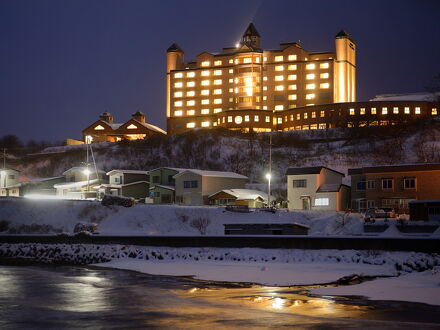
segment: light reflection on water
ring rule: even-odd
[[[360,300],[313,297],[304,294],[304,288],[248,287],[196,282],[179,278],[152,276],[115,270],[99,270],[76,267],[14,267],[0,266],[0,328],[93,328],[140,328],[144,327],[167,328],[238,328],[262,328],[288,326],[311,327],[350,327],[354,326],[390,328],[397,326],[409,325],[395,322],[426,322],[415,326],[434,327],[440,325],[440,308],[416,304],[394,303],[393,305],[382,303],[373,304]]]

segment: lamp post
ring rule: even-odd
[[[90,169],[89,171],[88,166],[83,172],[87,177],[87,192],[89,192],[90,188]]]
[[[267,181],[268,179],[268,207],[270,207],[271,190],[271,173],[267,173],[266,176]]]

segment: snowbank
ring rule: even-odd
[[[347,286],[331,287],[319,288],[311,290],[312,293],[321,295],[344,296],[363,296],[373,300],[385,300],[404,301],[417,302],[435,305],[440,305],[440,268],[437,267],[432,270],[428,270],[423,272],[407,274],[402,276],[390,278],[380,279],[355,285]]]

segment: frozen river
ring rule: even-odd
[[[367,302],[362,299],[336,299],[329,297],[315,297],[307,296],[306,288],[280,288],[256,286],[248,287],[215,283],[198,282],[174,277],[154,276],[124,271],[75,267],[62,267],[0,266],[0,329],[33,329],[100,328],[104,329],[125,328],[221,328],[262,328],[295,327],[310,328],[371,327],[388,328],[415,327],[436,328],[440,327],[440,308],[421,304],[394,302]]]

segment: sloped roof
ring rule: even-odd
[[[173,43],[167,50],[167,52],[183,52],[183,51],[177,43]]]
[[[156,131],[162,133],[166,135],[167,133],[167,132],[160,128],[154,125],[146,123],[143,123],[135,119],[131,119],[131,120],[136,122],[145,127],[151,130]]]
[[[88,180],[75,182],[71,182],[59,183],[54,185],[54,188],[70,188],[81,187],[93,184],[98,182],[100,180],[98,179],[94,179],[92,180]]]
[[[375,173],[398,172],[404,172],[421,171],[425,171],[440,170],[440,163],[420,163],[418,164],[412,164],[390,165],[374,166],[348,169],[348,174],[350,175],[370,173]]]
[[[174,175],[174,179],[188,172],[198,175],[208,177],[218,177],[229,178],[244,179],[248,179],[248,177],[243,175],[238,174],[233,172],[213,171],[202,170],[194,169],[189,169]]]
[[[149,190],[153,190],[157,187],[158,187],[169,190],[175,191],[175,187],[174,186],[164,185],[157,184],[155,185],[154,186],[149,188]]]
[[[166,169],[173,170],[179,173],[182,172],[190,170],[191,169],[186,168],[182,168],[166,167],[158,167],[160,168],[156,168],[148,171],[148,173],[150,173],[154,171],[162,169]]]
[[[322,184],[317,190],[316,192],[338,192],[340,190],[341,186],[341,184]]]
[[[319,174],[323,168],[338,174],[342,176],[346,176],[344,174],[324,166],[318,166],[314,167],[302,167],[292,168],[288,168],[286,175],[300,175],[315,174]]]
[[[11,168],[6,167],[4,168],[0,168],[0,171],[10,171],[19,172],[21,171]]]
[[[73,171],[82,171],[86,169],[85,167],[73,167],[69,169],[62,173],[64,175],[66,175],[68,172]],[[99,173],[103,173],[105,174],[106,172],[102,170],[99,170],[98,168],[97,172]],[[93,170],[92,168],[91,173],[95,173],[94,168]]]
[[[114,173],[134,174],[143,174],[147,175],[148,173],[148,171],[136,170],[129,170],[119,169],[115,169],[106,173],[106,175],[110,175]]]
[[[247,28],[243,34],[243,36],[256,36],[260,37],[260,35],[256,29],[253,23],[250,23]]]
[[[264,192],[258,190],[248,189],[225,189],[218,191],[215,193],[207,197],[210,198],[215,195],[221,192],[223,192],[230,195],[235,197],[238,200],[254,200],[258,198],[262,198],[265,202],[268,198],[268,194]],[[271,198],[275,198],[272,195]]]

